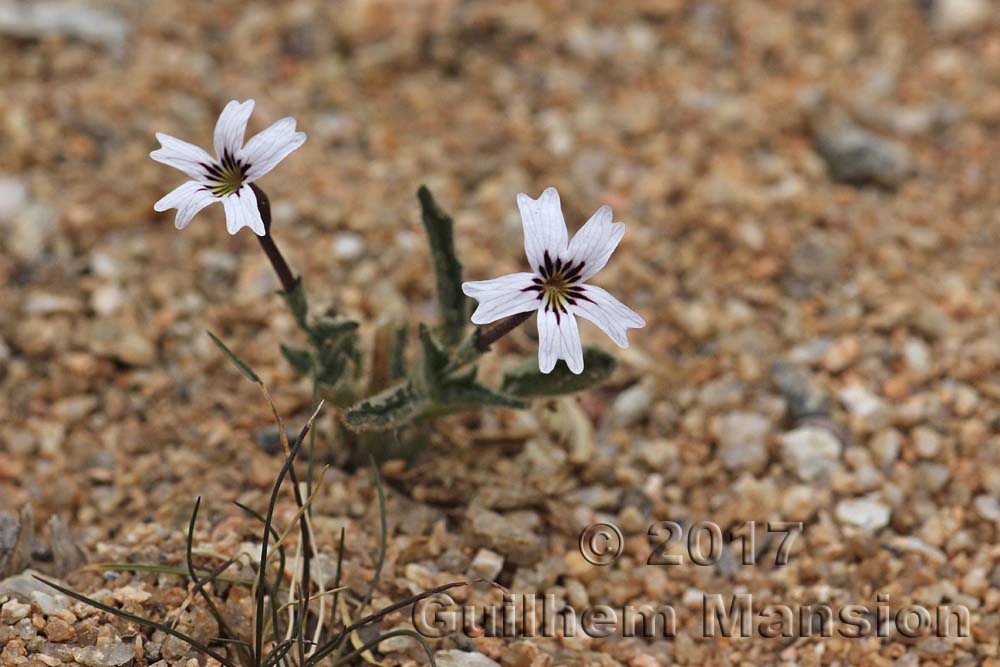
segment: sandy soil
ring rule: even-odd
[[[647,318],[611,382],[574,399],[442,420],[417,462],[386,467],[391,543],[375,606],[472,573],[522,593],[549,593],[579,608],[666,603],[678,613],[674,638],[446,638],[433,641],[439,664],[541,667],[561,665],[998,665],[1000,645],[1000,298],[996,270],[1000,212],[1000,9],[995,0],[781,1],[463,2],[457,0],[90,3],[108,14],[67,36],[65,26],[10,27],[10,1],[0,7],[0,511],[31,506],[38,535],[31,565],[123,607],[168,619],[186,597],[179,577],[121,572],[55,572],[79,564],[43,526],[61,517],[88,560],[180,565],[193,498],[203,496],[199,548],[232,555],[257,531],[231,501],[261,508],[278,465],[267,404],[219,355],[203,331],[217,332],[258,370],[295,429],[310,412],[310,388],[282,359],[277,344],[298,336],[252,234],[226,235],[221,208],[209,208],[181,233],[151,205],[184,177],[148,158],[159,130],[208,146],[215,117],[228,99],[256,98],[251,133],[288,114],[310,135],[307,143],[260,183],[273,201],[275,237],[313,297],[363,321],[366,335],[380,317],[432,320],[434,287],[414,193],[425,182],[455,219],[458,250],[469,280],[524,269],[516,194],[558,186],[571,229],[606,202],[628,226],[624,243],[599,281]],[[72,605],[50,610],[0,582],[0,666],[186,665],[195,654],[131,624]],[[765,638],[704,636],[703,594],[751,593],[757,606],[848,605],[968,609],[971,629],[965,638],[884,636]],[[369,472],[331,467],[316,506],[318,541],[330,555],[345,526],[347,584],[360,596],[374,571],[379,519]],[[732,547],[714,564],[696,566],[680,543],[681,566],[648,565],[650,525],[665,521],[717,523],[724,531],[755,520],[760,559],[744,566]],[[591,566],[578,553],[580,530],[597,521],[615,523],[625,535],[624,552],[612,566]],[[506,338],[483,366],[487,378],[536,353],[529,326]],[[787,564],[776,567],[767,521],[802,521]],[[424,664],[418,644],[405,638],[382,645],[382,664]],[[335,460],[334,412],[320,420],[319,447]],[[496,601],[498,591],[483,584],[457,597],[468,604]],[[196,604],[183,621],[210,633]],[[583,325],[586,341],[613,348],[595,328]],[[382,630],[408,624],[409,613],[385,618]]]

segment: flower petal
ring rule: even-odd
[[[517,201],[523,224],[525,239],[525,252],[532,267],[537,273],[544,262],[544,254],[547,250],[553,260],[566,250],[568,235],[561,208],[560,198],[555,188],[549,186],[536,201],[523,193],[518,194]]]
[[[555,366],[557,360],[561,358],[565,360],[571,372],[578,374],[582,373],[584,367],[582,345],[576,320],[572,314],[549,309],[539,309],[538,314],[539,354],[539,368],[542,373],[550,373]]]
[[[154,204],[154,210],[161,212],[174,208],[178,209],[175,219],[176,229],[183,229],[199,211],[218,199],[200,183],[193,181],[188,181],[166,195]]]
[[[216,161],[205,151],[199,147],[184,141],[163,133],[155,133],[162,147],[150,153],[150,157],[156,161],[181,170],[191,178],[204,183],[207,179],[206,166],[212,164]]]
[[[214,146],[217,156],[221,159],[226,150],[234,157],[242,147],[247,124],[255,103],[252,99],[242,103],[235,100],[230,101],[223,110],[217,121],[214,136]]]
[[[622,303],[604,289],[589,285],[579,285],[577,289],[582,292],[582,296],[574,299],[574,303],[569,307],[572,312],[594,323],[620,347],[624,349],[628,347],[627,329],[645,327],[644,319]]]
[[[248,185],[244,185],[238,192],[227,196],[223,200],[227,222],[227,228],[230,234],[235,234],[244,227],[248,227],[259,236],[264,236],[266,232],[257,204],[256,196],[253,191]]]
[[[250,139],[240,153],[241,160],[249,163],[246,177],[248,182],[252,182],[269,172],[289,154],[303,144],[307,138],[305,133],[295,131],[296,121],[290,116],[279,120]]]
[[[539,305],[539,292],[533,289],[535,274],[524,272],[502,276],[493,280],[464,282],[462,288],[464,293],[477,300],[479,304],[471,319],[474,324],[487,324],[515,314],[535,310]]]
[[[583,262],[583,267],[577,282],[583,282],[598,273],[606,264],[625,233],[625,224],[612,222],[612,209],[606,205],[599,208],[587,222],[574,236],[570,242],[564,257],[574,265]]]

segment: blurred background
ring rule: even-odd
[[[486,415],[452,425],[428,456],[439,464],[410,478],[413,499],[465,508],[482,484],[512,478],[515,518],[548,552],[563,553],[575,539],[543,500],[558,490],[575,522],[603,513],[633,522],[641,555],[647,520],[680,516],[724,522],[773,516],[807,521],[804,554],[787,574],[756,573],[769,589],[785,592],[823,583],[848,600],[889,584],[897,594],[973,604],[982,635],[961,645],[927,645],[917,658],[995,654],[1000,581],[996,543],[1000,506],[1000,312],[996,271],[1000,208],[1000,4],[996,0],[486,1],[445,0],[0,2],[0,511],[32,504],[37,520],[63,515],[88,549],[120,541],[144,521],[182,526],[192,495],[208,491],[216,518],[227,501],[266,488],[275,460],[260,444],[270,418],[255,389],[232,372],[202,332],[211,328],[260,371],[286,415],[303,415],[310,393],[279,355],[278,342],[296,336],[269,267],[250,232],[228,236],[221,207],[206,208],[182,233],[151,205],[185,176],[148,158],[158,131],[209,147],[216,116],[229,99],[256,99],[248,137],[284,115],[294,116],[309,141],[260,182],[272,200],[275,238],[315,299],[371,324],[383,316],[431,320],[434,289],[414,191],[425,183],[455,219],[457,249],[468,279],[484,279],[525,267],[515,194],[558,187],[571,231],[605,202],[628,227],[623,245],[597,281],[646,317],[610,386],[580,397],[582,459],[573,467],[560,457],[560,438],[536,440],[545,416]],[[638,590],[660,600],[709,585],[692,572],[673,580],[622,566],[604,583],[564,564],[537,581],[578,581],[591,602]],[[535,350],[531,324],[506,341],[486,373]],[[365,504],[346,500],[352,474],[337,472],[329,506],[364,523]],[[472,513],[448,522],[466,552],[482,538]],[[709,648],[679,640],[672,660],[697,662]],[[595,328],[583,324],[584,340],[612,347]],[[848,642],[830,653],[848,660],[861,644]]]

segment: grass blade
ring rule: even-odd
[[[406,607],[450,589],[469,585],[469,581],[460,581],[441,585],[388,606],[342,629],[336,636],[317,651],[306,663],[306,667],[310,667],[318,663],[339,648],[344,638],[352,632],[397,610]]]
[[[259,564],[257,598],[256,602],[255,619],[254,657],[256,665],[262,667],[261,663],[263,646],[264,602],[265,592],[268,588],[266,579],[267,569],[268,543],[272,530],[273,515],[282,483],[292,467],[294,460],[324,403],[320,402],[316,410],[304,426],[292,446],[274,483],[264,521],[264,527]]]
[[[35,579],[73,599],[118,617],[141,625],[159,630],[184,642],[193,648],[213,658],[226,667],[238,667],[235,663],[197,640],[166,625],[134,615],[119,609],[105,605],[77,592],[35,575]]]
[[[244,376],[256,383],[260,383],[261,381],[258,375],[252,369],[252,368],[240,359],[217,337],[210,331],[206,331],[217,347],[222,351]]]
[[[429,645],[424,637],[414,630],[404,629],[398,629],[384,634],[345,655],[341,658],[333,661],[334,667],[343,663],[348,663],[387,639],[399,636],[408,636],[417,640],[421,645],[427,654],[431,667],[436,667],[436,662]]]

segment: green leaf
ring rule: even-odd
[[[419,331],[423,352],[423,375],[426,385],[431,388],[436,387],[441,380],[442,374],[449,362],[449,355],[447,351],[435,338],[427,326],[421,323]]]
[[[252,368],[240,359],[217,337],[210,331],[206,331],[217,347],[221,350],[245,377],[256,383],[260,383],[261,381],[258,375],[254,372]]]
[[[301,276],[295,278],[295,287],[290,291],[279,290],[279,293],[284,299],[300,327],[305,331],[309,331],[309,327],[307,322],[308,306],[305,292],[302,283]]]
[[[359,324],[351,320],[343,320],[337,319],[328,315],[324,315],[315,319],[311,327],[311,332],[314,342],[319,345],[329,341],[337,341],[343,336],[352,334],[357,331]]]
[[[355,430],[388,430],[399,427],[420,413],[426,403],[426,398],[414,389],[411,383],[406,382],[387,389],[354,405],[345,412],[344,419],[347,425]]]
[[[563,361],[559,362],[550,374],[544,374],[539,371],[536,361],[505,374],[501,388],[504,393],[522,397],[547,396],[572,393],[584,390],[606,380],[614,371],[616,364],[614,356],[597,348],[589,347],[584,349],[584,372],[578,376],[571,372]]]
[[[311,353],[308,349],[289,346],[281,343],[280,347],[282,354],[292,367],[299,373],[305,375],[311,372],[313,365],[313,358]]]
[[[455,343],[459,341],[467,323],[467,299],[462,290],[462,267],[456,256],[454,247],[452,219],[440,209],[426,185],[417,190],[422,212],[422,221],[428,236],[436,278],[438,302],[446,343]]]
[[[435,402],[431,409],[443,408],[445,412],[450,412],[483,406],[522,408],[527,407],[527,403],[519,398],[496,391],[482,385],[475,381],[474,377],[466,376],[448,380],[440,387],[433,397]]]
[[[337,384],[342,378],[349,362],[360,365],[360,352],[358,348],[358,323],[350,320],[338,320],[329,312],[315,319],[309,330],[310,338],[315,350],[316,360],[316,377],[321,384],[332,385]]]
[[[399,380],[406,376],[405,357],[409,331],[408,326],[404,324],[397,329],[395,333],[395,337],[391,353],[389,378],[393,380]]]
[[[345,356],[341,354],[324,355],[317,373],[317,381],[322,384],[327,385],[334,385],[338,383],[343,376],[345,370],[347,365],[347,360]]]
[[[237,667],[237,665],[198,640],[182,633],[167,625],[135,615],[117,608],[109,606],[34,574],[34,578],[61,593],[77,601],[133,623],[159,630],[182,641],[198,651],[213,658],[226,667]]]

